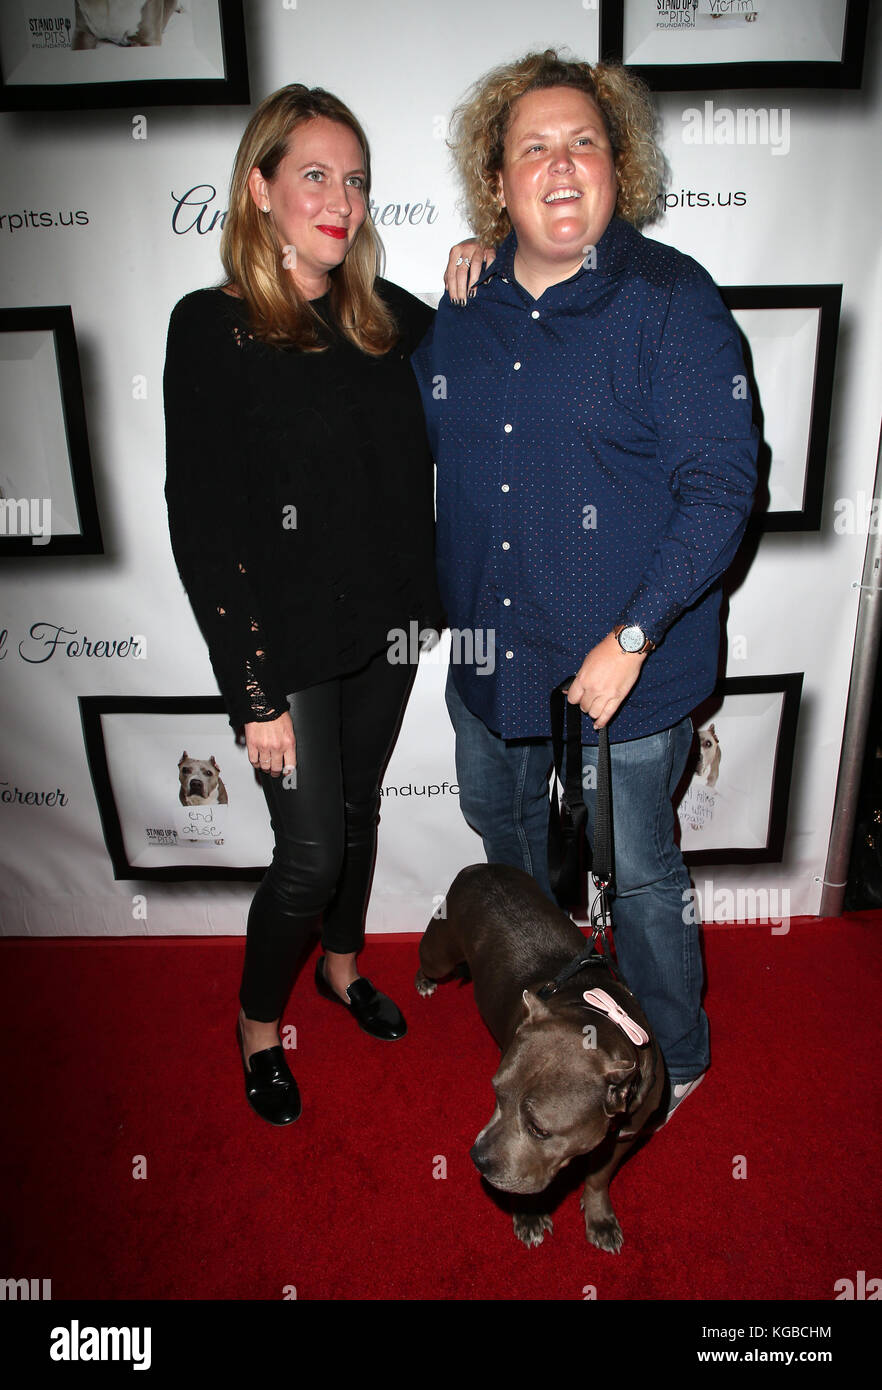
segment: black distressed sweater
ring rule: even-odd
[[[434,567],[433,473],[419,391],[408,359],[432,321],[433,310],[405,291],[380,278],[376,288],[400,324],[400,341],[382,358],[363,353],[334,330],[328,296],[312,302],[326,325],[328,350],[313,354],[272,346],[250,337],[245,303],[217,288],[197,290],[180,299],[171,313],[164,373],[167,472],[165,490],[173,552],[181,578],[202,631],[231,725],[275,719],[287,709],[287,694],[358,669],[387,645],[389,631],[416,622],[438,628],[442,621]]]

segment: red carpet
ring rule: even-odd
[[[522,1246],[468,1159],[468,1148],[491,1114],[497,1050],[474,1009],[471,986],[451,982],[426,1001],[414,992],[415,943],[369,941],[360,962],[364,972],[403,1005],[410,1033],[398,1043],[375,1042],[314,991],[311,959],[295,986],[285,1020],[297,1023],[297,1049],[288,1056],[303,1094],[304,1113],[296,1124],[277,1131],[259,1120],[247,1105],[234,1033],[242,939],[2,940],[6,1136],[2,1156],[4,1277],[52,1279],[52,1299],[280,1300],[292,1284],[300,1300],[582,1299],[589,1284],[601,1299],[834,1299],[837,1280],[881,1275],[877,1187],[879,1108],[877,1019],[882,969],[882,913],[861,913],[833,922],[796,924],[782,937],[763,927],[715,929],[705,934],[713,1068],[666,1129],[636,1152],[614,1179],[610,1193],[626,1237],[621,1255],[604,1254],[585,1242],[574,1177],[555,1214],[555,1232],[533,1251]],[[440,1157],[446,1160],[446,1178],[432,1177]],[[742,1155],[747,1176],[732,1177]]]

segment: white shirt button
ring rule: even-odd
[[[532,311],[531,316],[534,319],[539,319],[540,315],[539,311],[536,310]]]
[[[508,659],[512,659],[513,657],[513,651],[509,650],[507,651],[506,652],[506,658]]]
[[[501,484],[501,491],[504,493],[508,493],[510,489],[509,484]]]
[[[509,281],[507,277],[501,277],[504,284],[505,283],[509,283]]]
[[[506,598],[503,600],[504,606],[511,606],[511,602],[510,598]]]
[[[507,550],[506,551],[510,549],[510,543],[506,541],[504,541],[503,543],[502,541],[502,546],[503,550]]]
[[[518,361],[514,363],[514,370],[520,370],[521,366],[521,363],[522,362]]]
[[[510,423],[506,423],[503,430],[507,433],[511,433],[513,428]]]

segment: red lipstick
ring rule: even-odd
[[[318,230],[328,235],[338,239],[345,239],[347,235],[347,231],[345,227],[318,224]]]

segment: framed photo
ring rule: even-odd
[[[249,96],[242,0],[50,0],[4,0],[0,10],[0,110],[59,110],[163,105],[248,104]]]
[[[49,554],[102,554],[103,548],[92,474],[78,354],[70,305],[45,307],[0,309],[0,555],[34,557]]]
[[[751,88],[859,88],[861,83],[869,0],[600,0],[600,57],[624,63],[658,91],[688,91]]]
[[[761,429],[759,488],[751,525],[763,531],[804,531],[820,529],[842,285],[722,287],[720,293],[745,338],[745,357],[757,421]]]
[[[681,833],[681,847],[687,865],[707,864],[780,862],[783,853],[798,715],[804,676],[801,672],[782,675],[726,678],[693,716],[698,736],[698,751],[690,779],[677,809]]]
[[[215,879],[258,880],[272,859],[273,839],[265,797],[243,746],[238,743],[220,697],[193,698],[105,697],[79,697],[86,751],[106,843],[116,879],[198,880]],[[296,772],[289,777],[291,796],[296,796]]]

